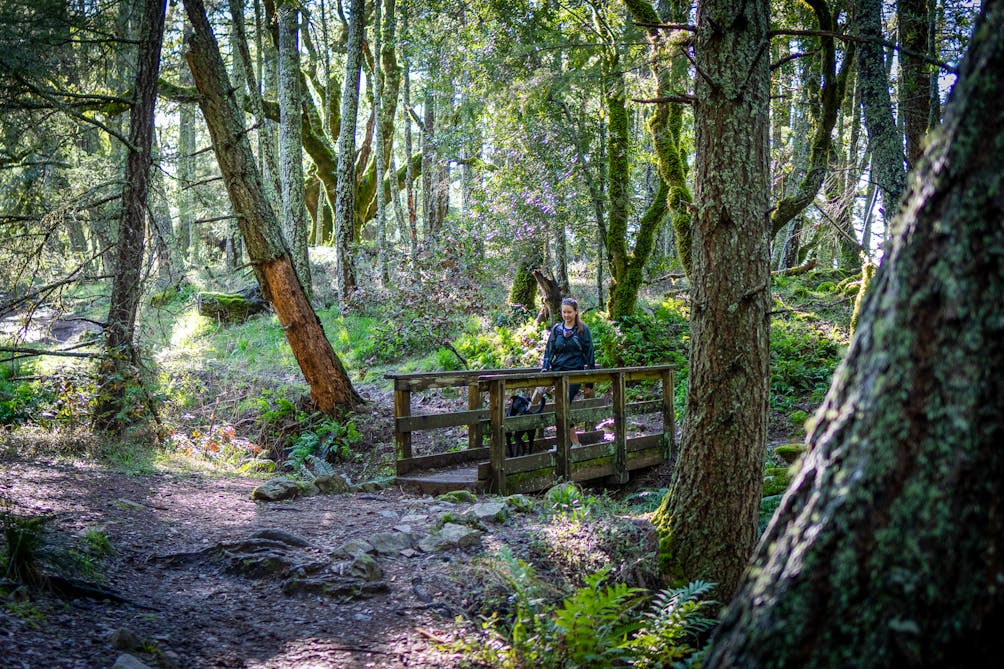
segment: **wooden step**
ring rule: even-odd
[[[431,472],[416,472],[396,477],[397,484],[407,489],[430,495],[437,495],[456,490],[468,490],[472,492],[484,492],[487,481],[478,481],[478,469],[475,465],[461,468]]]

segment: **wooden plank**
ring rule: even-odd
[[[396,471],[399,476],[416,471],[449,467],[473,461],[488,459],[490,450],[486,447],[476,449],[469,449],[439,454],[413,457],[396,461]]]
[[[630,453],[651,448],[662,447],[663,434],[656,434],[640,436],[627,439],[626,444],[626,452]]]
[[[476,379],[481,376],[488,375],[504,375],[521,374],[525,375],[534,372],[539,372],[539,368],[533,367],[525,367],[523,368],[508,368],[472,370],[459,370],[447,372],[442,371],[432,372],[419,372],[399,374],[395,373],[387,373],[383,375],[385,379],[408,382],[440,378],[445,376],[456,377],[463,377],[469,379]]]
[[[511,494],[536,492],[547,489],[554,485],[558,480],[554,473],[553,468],[545,468],[526,472],[522,472],[514,475],[507,478],[507,488],[503,494]]]
[[[664,458],[668,461],[674,461],[676,452],[675,433],[675,414],[674,403],[675,387],[673,369],[662,371],[662,394],[663,436]]]
[[[613,455],[602,458],[593,459],[573,464],[570,478],[574,481],[585,481],[602,477],[613,476],[616,471],[616,466]]]
[[[483,405],[483,399],[476,380],[468,380],[468,411],[473,412],[481,412]],[[482,433],[481,422],[479,421],[468,425],[468,449],[474,449],[482,447]]]
[[[628,461],[627,466],[629,471],[661,464],[665,461],[662,454],[662,446],[656,448],[630,452],[628,454]]]
[[[397,419],[396,426],[398,430],[409,431],[419,431],[469,425],[491,418],[486,409],[461,411],[446,413],[413,415]]]
[[[505,428],[504,424],[506,377],[496,377],[489,390],[489,408],[492,424],[491,430],[490,459],[492,470],[492,489],[502,495],[506,491],[505,450]]]
[[[614,426],[614,456],[612,477],[619,483],[626,483],[628,479],[626,442],[627,438],[626,383],[625,372],[618,372],[612,383]]]
[[[570,426],[568,411],[568,377],[563,375],[559,379],[555,386],[555,396],[556,452],[557,456],[556,469],[556,476],[563,480],[569,480],[571,472],[570,465],[570,451],[571,445],[569,432]]]
[[[401,428],[396,426],[395,431],[396,451],[397,459],[405,459],[412,457],[412,441],[410,432],[402,430]],[[406,390],[396,389],[394,395],[394,399],[395,417],[399,420],[403,417],[409,416],[411,412],[411,400],[410,391]]]
[[[574,447],[571,450],[571,461],[575,463],[598,458],[614,455],[613,442],[602,442],[590,445]]]
[[[555,463],[555,455],[553,451],[545,452],[506,459],[506,472],[507,476],[537,469],[548,468],[554,469]]]

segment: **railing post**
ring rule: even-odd
[[[506,495],[505,446],[505,382],[504,378],[491,379],[489,387],[489,410],[491,421],[490,461],[494,490],[497,494]]]
[[[675,389],[673,369],[667,369],[662,372],[662,405],[663,427],[663,455],[666,462],[671,462],[675,458],[676,452],[674,399]]]
[[[398,460],[412,457],[412,437],[410,431],[403,431],[398,428],[398,419],[411,416],[411,391],[407,381],[396,380],[395,385],[394,401],[395,413],[395,437]]]
[[[569,384],[567,375],[561,374],[555,382],[554,386],[555,392],[556,455],[556,473],[558,478],[566,481],[571,480],[571,459],[570,454],[571,448],[569,416],[568,388]]]
[[[482,408],[483,404],[482,396],[476,377],[473,382],[468,385],[468,409],[474,411]],[[482,433],[480,421],[477,421],[472,424],[468,425],[468,449],[480,448],[482,444]]]
[[[625,373],[621,370],[613,374],[612,384],[613,416],[614,422],[614,446],[615,450],[614,473],[611,477],[611,483],[624,484],[629,480],[629,473],[627,467],[627,426]]]

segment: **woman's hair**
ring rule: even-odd
[[[561,305],[563,306],[567,305],[572,307],[575,311],[575,325],[577,333],[582,333],[585,327],[583,322],[581,320],[579,312],[579,307],[577,302],[574,298],[566,297],[561,300]]]

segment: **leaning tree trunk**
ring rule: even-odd
[[[106,326],[106,349],[109,357],[102,366],[101,375],[104,382],[95,407],[94,420],[98,429],[117,430],[122,426],[120,418],[125,408],[127,386],[125,380],[133,377],[131,367],[137,362],[133,342],[137,309],[141,295],[141,275],[144,256],[146,217],[158,76],[165,20],[166,0],[146,0],[142,30],[138,52],[134,94],[130,118],[129,145],[126,166],[126,181],[122,192],[117,245],[118,254]]]
[[[352,407],[362,401],[354,389],[342,364],[334,352],[295,272],[274,211],[264,195],[260,173],[254,160],[241,113],[237,107],[219,50],[207,18],[202,0],[185,0],[185,7],[194,29],[186,55],[200,96],[200,104],[233,207],[239,216],[239,225],[253,266],[264,295],[274,307],[287,340],[311,390],[311,398],[320,411],[332,414],[338,407]]]
[[[867,292],[858,329],[809,436],[807,456],[760,543],[753,564],[713,640],[704,667],[940,667],[989,666],[997,659],[1004,613],[1001,560],[1004,550],[1004,265],[1004,92],[996,78],[1004,68],[1004,1],[992,0],[977,27],[943,124],[910,184],[891,248]]]
[[[769,0],[740,4],[727,0],[706,0],[698,5],[698,27],[695,46],[697,68],[704,74],[695,81],[696,166],[695,197],[697,203],[692,242],[692,298],[690,372],[683,439],[670,490],[655,518],[660,534],[660,562],[672,581],[703,579],[717,582],[720,597],[730,597],[754,548],[767,432],[770,292],[768,126],[769,92],[769,50],[763,48],[767,37]]]

